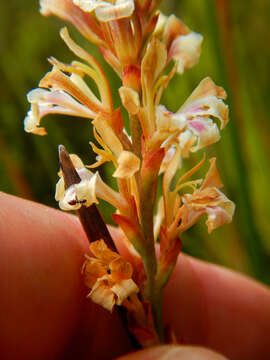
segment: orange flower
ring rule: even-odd
[[[85,283],[91,290],[88,296],[94,302],[102,306],[106,309],[112,312],[114,305],[122,305],[123,301],[127,299],[131,295],[136,293],[140,290],[132,279],[133,270],[131,264],[127,262],[117,253],[109,249],[102,238],[101,240],[93,242],[90,246],[91,251],[95,257],[88,257],[83,266],[82,272],[85,276]]]

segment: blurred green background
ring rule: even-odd
[[[181,77],[175,77],[163,98],[163,103],[171,110],[177,110],[191,91],[203,77],[208,75],[228,91],[230,108],[230,124],[224,131],[221,141],[207,150],[208,156],[217,156],[217,162],[224,184],[224,191],[237,205],[234,222],[208,236],[205,226],[201,223],[190,230],[184,237],[184,251],[194,256],[238,270],[266,283],[270,284],[270,194],[269,187],[270,173],[269,160],[270,138],[269,107],[270,47],[266,40],[270,38],[270,0],[235,1],[231,0],[164,0],[163,9],[166,14],[174,13],[182,18],[185,23],[194,30],[204,35],[203,51],[199,65],[188,71]],[[90,122],[84,119],[48,116],[44,122],[49,135],[44,138],[24,133],[22,121],[29,107],[25,96],[28,91],[36,87],[40,79],[51,67],[45,58],[52,56],[69,63],[75,57],[68,50],[57,34],[63,23],[55,18],[44,18],[38,13],[38,0],[10,0],[0,2],[0,71],[1,75],[0,90],[0,117],[1,121],[0,142],[0,190],[57,207],[54,197],[54,187],[57,180],[58,163],[57,154],[57,145],[63,143],[69,151],[77,153],[87,164],[94,160],[88,143],[92,134]],[[105,65],[111,85],[115,90],[115,104],[120,105],[116,90],[119,85],[118,77]],[[85,42],[76,31],[71,31],[74,38],[89,49],[91,53],[101,59],[96,49]],[[107,221],[111,221],[110,216],[111,208],[102,203],[102,210]],[[111,168],[102,168],[102,175],[108,182],[111,178]],[[202,154],[184,163],[187,167],[193,164]]]

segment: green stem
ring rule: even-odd
[[[142,158],[141,149],[141,141],[142,131],[140,123],[137,116],[135,115],[130,115],[129,120],[130,118],[130,128],[132,141],[134,153],[141,159]]]
[[[146,297],[151,301],[152,296],[154,289],[154,285],[157,268],[157,264],[154,244],[153,225],[153,217],[154,207],[155,195],[152,188],[148,188],[148,186],[142,186],[140,194],[140,203],[141,225],[142,229],[145,239],[145,257],[144,262],[146,270],[147,276]]]
[[[160,342],[162,343],[164,342],[164,338],[163,319],[163,313],[162,309],[163,301],[163,291],[157,288],[156,287],[155,292],[153,299],[152,306],[153,315],[154,317],[156,330],[159,336]]]

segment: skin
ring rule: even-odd
[[[164,310],[164,322],[172,324],[178,339],[190,346],[163,346],[131,354],[132,345],[116,311],[112,315],[87,299],[80,271],[84,256],[88,249],[88,243],[76,218],[68,214],[28,201],[0,193],[0,295],[0,358],[4,360],[30,360],[113,359],[128,353],[121,360],[144,359],[162,359],[166,360],[177,359],[201,360],[206,359],[221,360],[227,357],[232,360],[240,360],[269,359],[268,341],[270,330],[270,291],[265,286],[234,272],[181,255],[171,279],[165,291]],[[120,233],[113,229],[112,234],[120,251],[125,255]]]

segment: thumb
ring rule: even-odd
[[[223,356],[208,349],[200,347],[184,346],[176,346],[169,345],[165,346],[160,346],[137,352],[126,355],[117,360],[229,360]]]

